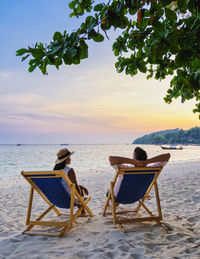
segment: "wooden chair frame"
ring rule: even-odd
[[[122,226],[122,224],[134,222],[149,221],[154,221],[154,219],[157,223],[161,224],[160,222],[162,219],[162,213],[161,209],[159,193],[158,189],[157,180],[162,170],[162,168],[155,167],[135,168],[137,167],[129,168],[131,167],[126,168],[122,168],[118,167],[118,169],[115,175],[114,179],[110,184],[110,191],[108,194],[102,215],[105,216],[109,214],[112,214],[113,218],[113,221],[114,225],[118,225],[120,230],[124,233],[124,230]],[[139,200],[138,201],[138,205],[135,210],[124,210],[117,212],[116,209],[114,193],[114,187],[117,179],[120,174],[153,174],[151,173],[156,174],[145,194],[143,198]],[[144,203],[153,187],[154,187],[155,191],[155,195],[158,215],[154,215],[147,207]],[[141,207],[150,215],[146,217],[137,217],[121,219],[116,215],[120,214],[125,213],[123,214],[134,212],[134,213],[138,213],[141,208]],[[110,211],[111,209],[111,213],[106,213],[106,211],[109,207]],[[109,202],[111,201],[111,207],[109,203]]]
[[[61,237],[72,227],[73,223],[78,216],[80,215],[84,208],[90,217],[94,216],[90,209],[89,209],[87,205],[91,198],[92,197],[88,197],[85,201],[83,198],[77,191],[74,184],[70,181],[69,177],[65,174],[64,170],[58,170],[54,171],[32,171],[26,172],[22,171],[21,174],[28,182],[31,186],[29,200],[27,213],[26,220],[26,224],[28,227],[21,234],[36,235],[53,236],[57,236]],[[62,214],[56,206],[50,202],[40,189],[35,185],[31,178],[58,178],[63,177],[68,185],[71,191],[70,211],[69,215]],[[31,212],[32,208],[34,191],[36,191],[49,206],[36,220],[31,220]],[[28,232],[36,225],[48,226],[63,227],[58,234],[40,233],[36,233]],[[40,221],[53,209],[58,216],[64,215],[68,216],[68,220],[60,222],[56,221]],[[79,202],[79,207],[75,212],[74,207],[75,198],[77,198]]]

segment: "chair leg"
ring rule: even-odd
[[[32,205],[33,199],[34,189],[35,188],[31,187],[29,199],[28,210],[27,210],[26,225],[28,225],[29,224],[31,215]]]
[[[79,196],[81,195],[76,191],[75,192],[77,197],[82,204],[84,210],[85,209],[91,218],[92,217],[95,216],[93,214],[87,205],[88,201],[89,202],[91,198],[90,196],[86,201],[81,197],[83,196]]]
[[[118,224],[118,226],[121,232],[124,233],[125,231],[121,224]]]
[[[71,227],[71,226],[69,223],[66,227],[65,226],[61,232],[60,231],[59,237],[62,237]]]
[[[42,213],[35,221],[40,221],[52,208],[53,210],[54,205],[52,205]],[[30,230],[34,227],[34,224],[30,224],[22,233],[24,234],[26,232]]]
[[[111,192],[109,192],[107,197],[106,201],[102,214],[102,216],[105,216],[106,211],[109,204],[109,202],[111,198]]]
[[[151,217],[154,217],[153,213],[149,210],[143,202],[144,201],[139,200],[139,202],[141,205],[147,212]]]
[[[158,214],[161,221],[162,219],[162,213],[161,208],[160,199],[159,195],[157,182],[156,181],[154,186],[155,188],[156,199],[158,211]]]
[[[114,210],[116,210],[115,201],[114,193],[113,188],[114,188],[114,184],[112,181],[110,184],[111,189],[110,189],[112,204],[112,210],[111,210],[113,217],[113,222],[115,226],[117,223],[116,211]]]
[[[70,212],[70,228],[72,226],[74,219],[73,215],[74,207],[75,193],[75,184],[73,184],[71,190],[71,197]]]

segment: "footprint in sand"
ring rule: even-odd
[[[116,257],[116,252],[112,252],[108,251],[110,252],[106,252],[102,255],[106,256],[102,258],[112,258],[110,259],[116,258],[115,255]]]
[[[105,248],[114,249],[115,247],[113,243],[110,243],[106,245]]]
[[[195,216],[196,217],[190,217],[187,219],[189,222],[196,223],[198,220],[199,222],[199,217]]]
[[[105,251],[101,248],[96,248],[91,251],[91,252],[98,253],[103,252]]]
[[[79,245],[82,247],[84,247],[89,245],[91,243],[87,242],[83,242],[83,243]]]
[[[169,235],[166,237],[167,240],[172,241],[177,241],[184,236],[185,235],[183,235],[179,233],[175,234]]]
[[[121,251],[126,252],[130,251],[129,250],[129,246],[127,246],[123,245],[123,246],[118,247]]]

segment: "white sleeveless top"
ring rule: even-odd
[[[121,183],[123,179],[123,175],[121,174],[120,174],[117,179],[114,187],[114,196],[116,197],[119,191],[121,184]],[[163,167],[168,163],[166,162],[157,162],[149,164],[148,163],[147,167]],[[127,164],[125,165],[124,163],[124,166],[129,167],[134,167],[134,165]],[[113,167],[116,171],[118,167],[115,165],[113,166],[112,164],[112,168]]]
[[[64,179],[62,177],[61,182],[62,184],[69,195],[71,195],[71,191],[68,185]],[[64,169],[64,171],[68,177],[68,172],[70,171],[71,167],[70,168],[67,164]]]

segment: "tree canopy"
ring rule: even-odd
[[[196,100],[196,106],[192,111],[200,113],[200,0],[179,0],[175,1],[169,0],[109,0],[105,1],[85,0],[72,0],[68,5],[71,10],[70,18],[84,16],[84,22],[71,33],[63,32],[55,32],[52,40],[49,44],[39,43],[17,50],[17,55],[22,57],[22,62],[29,57],[29,73],[38,67],[43,74],[47,74],[47,66],[52,65],[59,69],[59,66],[63,64],[68,65],[80,63],[82,59],[88,58],[88,41],[101,42],[106,38],[109,38],[109,30],[121,28],[120,33],[114,41],[112,49],[117,59],[115,64],[116,70],[120,73],[124,71],[127,75],[134,76],[139,72],[145,73],[147,79],[154,77],[157,80],[164,80],[168,75],[172,77],[166,96],[164,98],[165,102],[171,103],[173,99],[180,97],[182,103],[193,98]]]
[[[168,144],[173,145],[182,144],[186,145],[187,144],[196,145],[200,145],[200,127],[196,127],[186,130],[181,129],[177,128],[178,129],[167,130],[156,132],[149,134],[143,136],[134,140],[133,143],[134,144],[157,144],[155,145]]]

